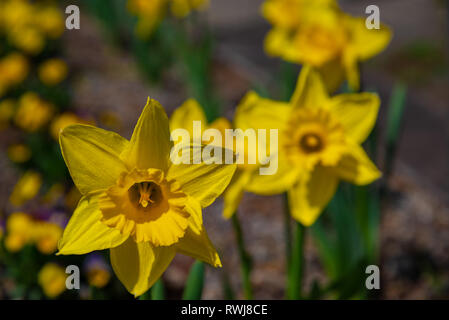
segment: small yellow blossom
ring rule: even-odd
[[[39,28],[50,38],[56,39],[60,37],[64,31],[65,26],[64,25],[64,19],[63,15],[61,11],[58,7],[52,6],[47,6],[43,8],[39,8],[38,13],[36,18],[36,22]]]
[[[42,288],[44,293],[47,297],[52,299],[57,297],[61,294],[66,290],[66,281],[67,275],[62,267],[54,263],[46,263],[43,267],[39,272],[38,277],[38,283]]]
[[[17,252],[21,250],[25,245],[32,242],[33,238],[33,221],[29,215],[25,213],[21,212],[15,212],[9,216],[6,222],[6,229],[5,246],[8,251],[13,252]]]
[[[45,84],[49,86],[53,86],[58,84],[66,78],[68,71],[67,65],[62,59],[53,58],[46,61],[39,66],[38,74],[41,81]]]
[[[31,156],[31,151],[26,145],[22,144],[17,144],[9,146],[7,152],[8,152],[8,156],[10,160],[16,163],[23,163],[29,160]]]
[[[36,93],[28,92],[23,95],[20,99],[18,109],[15,115],[15,121],[16,125],[26,131],[30,132],[34,132],[38,130],[48,123],[53,113],[53,106],[49,103],[41,99]]]
[[[45,38],[43,34],[37,29],[34,27],[27,26],[22,28],[15,28],[10,31],[8,36],[8,40],[14,44],[17,48],[22,50],[27,53],[32,55],[36,55],[40,53],[43,49],[45,45]]]
[[[368,136],[375,124],[380,103],[378,96],[371,93],[349,94],[341,94],[334,97],[329,97],[319,73],[306,65],[300,74],[296,90],[290,102],[283,103],[261,98],[256,93],[249,93],[236,110],[236,121],[243,131],[249,128],[258,129],[278,128],[279,134],[278,171],[273,175],[252,175],[245,186],[245,190],[257,194],[268,195],[288,192],[290,210],[294,218],[306,226],[312,225],[333,196],[340,179],[359,185],[366,185],[379,178],[381,174],[360,145]]]
[[[60,254],[84,254],[95,250],[110,249],[110,256],[113,269],[120,280],[131,294],[138,296],[147,291],[163,273],[177,252],[189,255],[217,267],[221,265],[219,257],[208,237],[202,222],[202,208],[209,206],[226,188],[235,170],[235,165],[210,164],[172,164],[169,157],[173,146],[171,141],[168,119],[161,105],[154,100],[149,99],[138,121],[130,141],[112,132],[85,125],[74,125],[66,127],[60,135],[60,143],[63,156],[76,186],[83,195],[63,234],[58,246]],[[191,145],[187,147],[193,153],[202,152],[201,146]]]
[[[366,60],[378,54],[386,48],[391,38],[391,31],[387,26],[381,25],[380,29],[366,29],[364,18],[355,18],[341,11],[334,1],[316,0],[267,0],[263,7],[263,14],[274,26],[265,39],[265,49],[268,54],[281,57],[289,62],[312,65],[319,70],[329,92],[335,91],[346,78],[353,90],[358,90],[360,79],[358,63]]]
[[[0,60],[0,86],[4,88],[3,91],[9,88],[19,84],[27,77],[29,69],[28,61],[22,54],[18,53],[11,53]]]
[[[35,197],[39,191],[42,184],[42,179],[39,173],[32,171],[27,171],[19,180],[14,187],[9,199],[11,203],[15,206],[20,206]]]
[[[87,258],[87,277],[89,285],[98,288],[103,288],[109,283],[111,276],[109,267],[105,264],[101,257],[95,257],[92,259]]]

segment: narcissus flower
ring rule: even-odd
[[[332,92],[339,88],[342,82],[346,79],[354,90],[358,90],[360,81],[358,63],[367,60],[383,51],[391,40],[391,30],[386,26],[381,24],[380,29],[368,29],[365,24],[365,18],[356,18],[342,12],[335,3],[335,1],[315,0],[268,0],[263,7],[263,14],[273,25],[273,29],[269,32],[265,40],[265,50],[269,55],[281,57],[289,62],[312,65],[319,70],[329,91]]]
[[[228,184],[235,170],[235,165],[180,164],[176,166],[170,162],[170,154],[173,144],[170,139],[169,123],[162,106],[154,100],[149,100],[140,117],[130,141],[112,132],[85,125],[75,125],[66,127],[60,134],[60,142],[62,153],[75,184],[83,195],[65,230],[59,245],[59,254],[84,254],[95,250],[110,249],[111,264],[116,274],[128,291],[137,296],[146,292],[163,273],[177,252],[189,255],[217,267],[221,265],[219,257],[208,237],[202,221],[202,208],[207,207],[221,194]],[[191,153],[201,152],[201,147],[189,145]]]
[[[313,224],[334,194],[340,179],[359,185],[368,184],[379,178],[381,174],[360,145],[368,136],[375,124],[380,103],[378,96],[372,93],[346,94],[329,97],[319,73],[308,67],[304,67],[299,77],[296,90],[290,102],[284,103],[262,98],[254,93],[250,93],[236,111],[236,119],[241,129],[253,128],[260,129],[279,128],[279,137],[278,172],[273,175],[252,175],[244,189],[257,194],[268,195],[281,193],[287,191],[291,215],[305,226]]]

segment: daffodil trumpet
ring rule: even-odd
[[[234,164],[174,164],[170,162],[170,153],[174,145],[170,138],[169,122],[162,106],[155,100],[149,99],[137,123],[130,141],[115,133],[87,125],[73,125],[65,127],[60,134],[60,145],[64,159],[75,184],[83,196],[69,222],[58,245],[59,250],[58,254],[83,254],[97,250],[110,249],[110,258],[113,270],[129,292],[137,296],[142,295],[158,280],[176,254],[180,253],[188,255],[217,267],[221,267],[221,261],[204,228],[202,217],[202,208],[209,206],[224,190],[229,183],[236,168]],[[192,149],[192,155],[202,151],[202,147],[190,144],[185,147]]]

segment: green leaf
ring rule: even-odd
[[[205,267],[203,263],[199,261],[195,261],[191,268],[186,284],[183,295],[183,300],[199,300],[201,299],[204,283]]]
[[[154,300],[164,300],[165,298],[165,288],[162,279],[159,279],[153,286],[151,289],[151,299]]]

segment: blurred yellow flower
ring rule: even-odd
[[[268,0],[263,7],[263,14],[274,26],[265,39],[265,49],[269,55],[281,57],[287,61],[295,63],[308,64],[318,68],[330,93],[337,90],[342,83],[346,79],[353,90],[358,90],[360,81],[358,63],[366,60],[378,54],[386,48],[392,36],[390,29],[386,25],[381,25],[380,29],[366,29],[364,18],[355,18],[341,11],[334,1],[298,0]]]
[[[22,54],[18,53],[12,53],[0,59],[0,86],[4,88],[3,91],[4,91],[10,87],[20,84],[27,76],[28,74],[29,67],[27,59]]]
[[[15,122],[17,126],[26,131],[30,132],[34,132],[38,130],[48,123],[53,113],[53,106],[49,103],[43,100],[36,94],[32,92],[28,92],[23,95],[19,100],[19,104],[18,109],[15,115]]]
[[[190,14],[194,10],[200,10],[206,8],[210,0],[128,0],[127,5],[128,11],[137,16],[138,20],[136,27],[136,32],[138,36],[145,38],[151,35],[155,29],[164,18],[169,7],[172,15],[178,18],[183,18]]]
[[[88,266],[87,271],[87,277],[89,285],[99,288],[103,288],[104,287],[109,283],[111,275],[108,267],[103,263],[99,261],[94,261]]]
[[[42,184],[42,179],[39,173],[32,171],[27,171],[19,180],[14,187],[9,199],[11,204],[15,206],[20,206],[35,197],[39,191]]]
[[[7,151],[9,159],[14,162],[17,163],[23,163],[29,160],[31,156],[31,151],[26,145],[22,144],[14,144],[14,145],[9,146]]]
[[[41,81],[45,84],[49,86],[53,86],[58,84],[66,78],[68,70],[66,63],[61,59],[53,58],[46,61],[39,66],[38,74]]]
[[[10,120],[13,117],[15,108],[15,101],[12,99],[7,99],[0,101],[0,129],[3,129],[7,127]],[[1,92],[0,95],[1,97]]]
[[[372,93],[346,94],[329,97],[319,73],[309,66],[305,66],[299,77],[296,90],[290,102],[282,103],[262,98],[251,92],[236,111],[236,121],[242,130],[250,128],[259,129],[278,128],[279,135],[278,172],[273,175],[252,175],[245,187],[246,191],[264,195],[276,194],[288,191],[289,205],[293,217],[307,227],[313,224],[334,194],[340,179],[359,185],[368,184],[379,178],[381,174],[360,145],[368,136],[375,124],[380,103],[378,96]]]
[[[63,230],[60,226],[54,223],[43,221],[36,221],[34,228],[34,233],[33,237],[37,248],[41,253],[46,254],[51,254],[56,252],[58,243],[62,235]]]
[[[93,121],[88,121],[81,118],[75,114],[70,112],[65,112],[54,119],[51,124],[50,129],[51,134],[54,139],[58,140],[60,132],[66,127],[70,125],[77,124],[94,124]]]
[[[149,99],[138,121],[130,142],[115,133],[90,126],[76,125],[66,127],[59,136],[62,153],[75,184],[83,195],[63,234],[58,246],[60,254],[84,254],[92,251],[110,248],[111,263],[116,274],[128,291],[137,296],[147,291],[163,273],[177,252],[189,255],[217,267],[221,265],[219,257],[208,237],[202,222],[202,208],[209,206],[226,188],[235,170],[235,165],[172,164],[169,159],[173,144],[170,140],[170,135],[168,119],[161,105],[154,100]],[[201,146],[187,146],[194,152],[201,152]]]
[[[22,50],[28,54],[34,55],[38,54],[43,50],[45,43],[45,39],[43,34],[37,29],[35,27],[25,26],[26,27],[19,28],[17,27],[11,30],[8,35],[8,40],[15,45],[15,47]]]
[[[38,10],[36,19],[36,23],[43,32],[50,38],[57,38],[61,36],[64,31],[65,26],[64,25],[64,19],[63,15],[61,11],[58,7],[54,6],[46,6]]]
[[[6,222],[6,229],[5,246],[7,250],[11,252],[15,252],[19,251],[27,244],[32,242],[33,236],[33,221],[29,215],[25,213],[21,212],[16,212],[11,214],[8,218]]]
[[[67,275],[62,267],[57,264],[53,263],[46,263],[43,267],[39,272],[38,277],[38,283],[42,288],[44,293],[47,297],[52,299],[57,297],[61,294],[66,290],[66,281]]]

